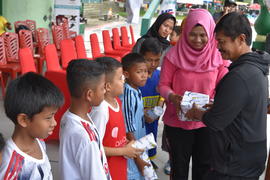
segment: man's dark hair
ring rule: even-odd
[[[233,0],[225,0],[224,5],[224,7],[237,6],[237,3]]]
[[[152,38],[146,38],[143,42],[141,46],[140,52],[143,56],[144,55],[148,52],[150,52],[156,55],[159,54],[163,53],[162,52],[162,47],[158,39],[156,38],[150,37]]]
[[[11,119],[17,125],[17,116],[22,113],[27,114],[28,118],[32,118],[36,114],[40,113],[46,107],[54,107],[58,108],[63,104],[64,98],[60,90],[50,81],[42,76],[32,72],[29,72],[18,78],[10,82],[7,88],[6,95],[4,101],[4,106],[7,117]]]
[[[0,132],[0,152],[2,152],[5,145],[5,141],[3,136]]]
[[[122,62],[123,68],[124,71],[128,71],[132,66],[138,63],[145,63],[145,60],[141,54],[135,53],[130,53],[128,54],[122,58]]]
[[[232,12],[227,14],[220,19],[216,25],[215,29],[215,33],[221,32],[222,31],[226,36],[231,37],[232,40],[235,40],[239,35],[244,34],[245,34],[246,38],[246,43],[249,47],[251,45],[252,37],[252,31],[249,20],[247,18],[245,15],[242,15],[236,12]]]
[[[104,68],[102,64],[95,61],[84,59],[76,59],[71,61],[70,61],[67,68],[67,82],[70,93],[72,97],[80,98],[82,95],[85,89],[89,87],[89,85],[93,88],[95,89],[97,84],[100,80],[101,76],[105,73]]]
[[[114,76],[114,74],[117,69],[122,67],[122,64],[118,61],[115,59],[111,57],[99,57],[101,58],[96,58],[95,60],[100,63],[103,64],[106,76],[106,78],[112,80],[112,79]]]

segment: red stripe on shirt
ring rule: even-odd
[[[24,157],[19,154],[15,151],[13,151],[10,162],[9,163],[6,173],[4,177],[4,180],[11,180],[11,178],[15,175],[17,177],[21,170],[22,169]]]

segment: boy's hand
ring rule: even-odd
[[[144,150],[142,149],[135,148],[131,145],[136,141],[133,140],[129,142],[124,148],[124,156],[127,156],[129,158],[135,158],[139,156]]]
[[[137,166],[142,176],[144,176],[144,167],[147,166],[148,166],[149,168],[150,164],[146,162],[139,157],[135,158],[137,159],[134,159]]]
[[[147,111],[151,109],[152,108],[145,108],[144,111],[145,122],[150,123],[154,122],[156,120],[154,120],[148,116]]]

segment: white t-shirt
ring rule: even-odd
[[[109,118],[109,108],[113,110],[115,112],[119,112],[120,109],[119,106],[118,102],[116,100],[117,104],[117,108],[112,107],[107,101],[103,100],[101,104],[98,106],[93,107],[90,113],[89,114],[94,123],[98,130],[100,135],[101,140],[103,140],[104,135],[106,130],[106,126],[108,122]]]
[[[60,168],[61,179],[66,180],[72,179],[73,180],[111,180],[111,178],[108,167],[107,161],[103,147],[99,137],[99,134],[94,124],[94,123],[85,120],[74,114],[68,111],[63,115],[61,122],[60,137],[60,158],[59,162]],[[89,118],[91,120],[90,115]]]
[[[8,139],[10,140],[7,140],[6,145],[3,151],[2,163],[0,167],[0,179],[3,180],[23,179],[32,180],[40,179],[47,180],[51,180],[53,179],[51,170],[51,166],[48,158],[45,151],[45,143],[37,139],[36,139],[42,152],[42,159],[37,159],[31,156],[30,156],[19,149],[12,139]]]

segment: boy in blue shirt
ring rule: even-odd
[[[148,71],[148,76],[146,84],[142,87],[140,87],[142,94],[145,111],[145,112],[150,109],[156,107],[154,106],[158,106],[158,102],[160,101],[160,95],[157,89],[160,77],[160,70],[157,69],[160,63],[160,59],[162,54],[162,47],[159,42],[158,39],[154,38],[148,38],[142,43],[142,47],[140,51],[141,55],[143,55],[144,59],[145,59]],[[158,126],[158,119],[152,119],[147,116],[147,113],[145,113],[146,124],[146,134],[153,133],[156,141],[157,136]],[[156,148],[154,148],[150,150],[149,149],[148,153],[150,160],[154,159],[156,155]],[[156,170],[158,168],[156,164],[152,161],[151,161],[152,165]]]
[[[140,87],[144,86],[147,80],[148,75],[147,66],[143,56],[137,53],[131,53],[122,58],[123,72],[126,79],[126,82],[124,86],[124,93],[121,98],[123,105],[123,109],[124,117],[126,125],[127,137],[129,141],[139,139],[146,135],[145,127],[143,102],[141,92],[139,88]],[[149,166],[149,164],[144,161],[139,157],[132,159],[128,159],[128,180],[144,180],[143,174],[144,176],[143,171],[145,166]]]

